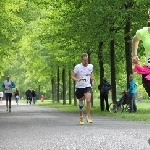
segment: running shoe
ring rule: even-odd
[[[84,120],[83,117],[80,117],[80,124],[83,125],[84,124]]]
[[[9,112],[11,112],[11,108],[9,108]]]
[[[92,123],[92,120],[90,116],[87,116],[86,120],[88,123]]]

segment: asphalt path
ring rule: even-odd
[[[86,123],[86,121],[84,125],[79,125],[79,118],[78,113],[74,113],[63,111],[58,109],[38,106],[33,105],[19,104],[18,107],[14,101],[12,104],[12,112],[6,112],[5,101],[0,104],[0,150],[150,150],[150,145],[148,144],[148,140],[150,136],[150,124],[145,122],[129,121],[120,119],[116,119],[108,117],[104,117],[95,115],[92,115],[93,124]]]

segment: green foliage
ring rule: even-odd
[[[98,45],[100,41],[104,42],[103,58],[105,69],[105,73],[108,79],[110,79],[110,55],[109,51],[110,47],[109,43],[113,37],[115,41],[115,56],[116,76],[117,92],[123,89],[127,89],[126,84],[126,70],[125,57],[124,36],[124,29],[126,20],[130,20],[132,24],[130,33],[128,33],[131,37],[135,35],[136,30],[142,28],[143,26],[147,26],[147,6],[149,6],[149,1],[131,0],[122,1],[108,0],[98,0],[100,1],[92,0],[41,0],[1,0],[0,4],[1,8],[0,13],[1,13],[0,24],[0,43],[1,65],[1,78],[9,73],[16,82],[18,87],[25,91],[25,89],[29,87],[35,88],[37,89],[40,84],[44,91],[50,91],[51,87],[51,78],[57,76],[57,67],[59,66],[61,71],[64,67],[68,70],[73,70],[74,64],[80,63],[80,53],[87,52],[91,53],[91,62],[94,66],[94,74],[96,81],[95,90],[97,90],[97,86],[99,83],[99,67],[97,54],[98,50]],[[139,85],[138,87],[144,92],[142,88],[140,76],[136,75],[136,79]],[[139,47],[139,54],[143,60],[144,52],[142,46]],[[129,9],[125,8],[129,5]]]

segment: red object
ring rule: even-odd
[[[43,94],[41,97],[42,102],[44,99],[45,101],[45,96]]]

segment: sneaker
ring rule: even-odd
[[[86,119],[86,120],[88,123],[92,123],[92,120],[90,116],[89,115]]]
[[[80,124],[83,125],[84,124],[84,120],[83,117],[80,117]]]
[[[9,112],[11,112],[11,108],[9,108]]]

